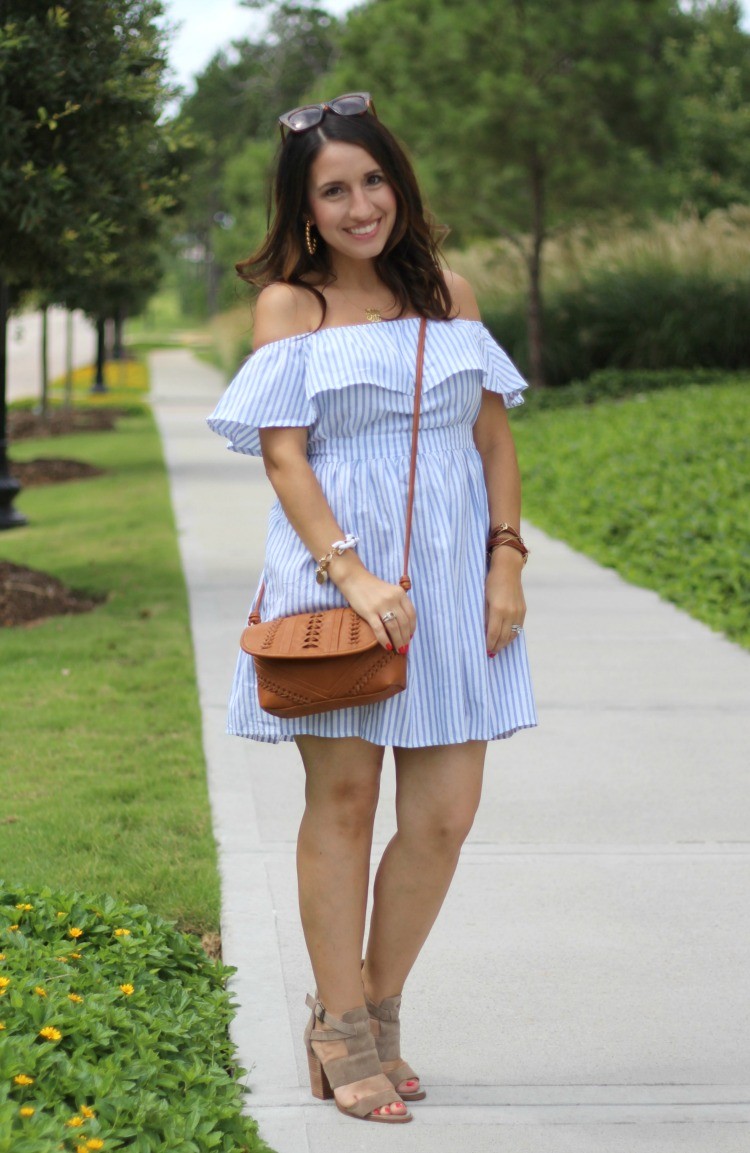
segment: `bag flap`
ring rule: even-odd
[[[294,659],[305,660],[330,656],[354,654],[364,652],[379,644],[370,626],[349,607],[345,607],[316,613],[307,613],[284,617],[248,626],[242,633],[240,644],[244,652],[256,657]]]

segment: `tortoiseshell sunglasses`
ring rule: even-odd
[[[278,118],[282,141],[285,141],[285,129],[295,133],[302,133],[321,123],[326,112],[332,112],[344,116],[359,116],[369,111],[377,118],[374,105],[368,92],[342,94],[329,102],[302,106],[291,110]]]

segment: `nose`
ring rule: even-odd
[[[373,211],[371,202],[367,192],[364,188],[356,187],[352,192],[349,208],[349,214],[352,219],[364,222],[370,219]]]

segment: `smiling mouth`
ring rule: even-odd
[[[379,219],[366,225],[345,229],[351,236],[366,238],[372,236],[377,230],[381,220]]]

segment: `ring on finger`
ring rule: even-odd
[[[381,621],[385,624],[393,620],[397,620],[397,614],[393,611],[389,611],[381,616]]]
[[[521,625],[516,624],[511,626],[511,632],[515,634],[520,634],[523,630]]]

